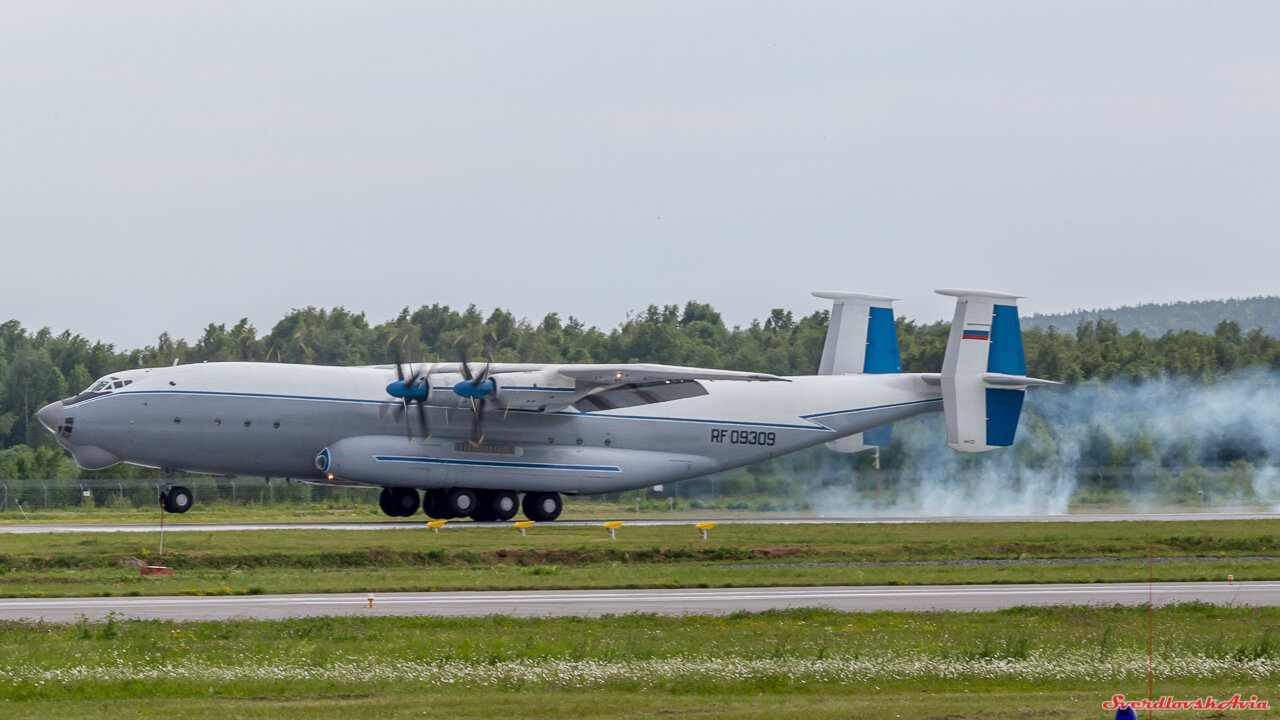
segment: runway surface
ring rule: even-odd
[[[593,616],[634,613],[683,614],[711,614],[820,606],[843,611],[994,610],[1018,606],[1145,604],[1150,596],[1157,605],[1194,601],[1223,605],[1280,606],[1280,582],[1218,583],[1086,584],[736,588],[709,589],[462,592],[375,594],[372,609],[365,594],[279,595],[203,597],[149,597],[0,599],[0,620],[37,619],[59,622],[103,618],[114,612],[118,617],[183,621],[236,619],[276,619],[311,616],[397,616],[420,615],[477,617],[498,614],[516,616]]]
[[[813,517],[741,518],[629,519],[620,516],[627,526],[674,526],[708,522],[726,525],[879,524],[966,523],[1026,522],[1045,523],[1154,521],[1215,521],[1280,519],[1280,513],[1200,513],[1124,514],[1093,514],[1050,516],[848,517],[817,518]],[[426,517],[416,520],[386,521],[308,522],[211,523],[167,522],[165,529],[173,532],[194,531],[297,530],[403,530],[424,529]],[[156,532],[159,526],[155,523],[139,524],[68,524],[0,525],[0,534],[29,534],[83,532]],[[509,527],[511,523],[477,522],[457,519],[443,528],[449,530],[483,527]],[[543,524],[553,526],[601,526],[605,519],[561,521]]]

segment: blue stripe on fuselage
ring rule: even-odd
[[[437,458],[406,456],[374,456],[375,461],[382,462],[414,463],[447,465],[457,465],[479,467],[558,470],[620,472],[620,468],[615,466],[598,466],[543,463],[466,460],[457,460]]]
[[[641,420],[663,422],[684,422],[688,423],[778,428],[826,432],[833,432],[830,428],[816,422],[817,418],[941,402],[936,398],[824,412],[800,416],[813,424],[808,425],[751,421],[612,414],[607,411],[581,412],[556,411],[549,414],[585,418]],[[310,402],[328,402],[353,404],[399,406],[399,400],[379,400],[239,392],[184,390],[136,390],[124,392],[116,392],[77,403],[77,407],[109,398],[136,395],[185,395],[294,400]],[[512,408],[509,412],[530,413],[542,415],[547,413]],[[441,406],[427,406],[447,410],[452,408]]]

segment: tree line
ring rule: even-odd
[[[253,361],[350,365],[391,363],[398,355],[412,361],[453,361],[463,354],[476,361],[569,363],[651,362],[796,375],[816,373],[828,322],[828,310],[800,317],[780,308],[744,327],[729,327],[709,304],[689,302],[684,305],[651,306],[607,332],[552,312],[536,323],[499,309],[485,315],[473,306],[460,311],[439,304],[404,311],[389,321],[372,325],[363,313],[310,307],[292,311],[262,335],[245,318],[233,325],[209,324],[194,343],[162,334],[154,345],[125,350],[66,331],[57,334],[47,328],[31,332],[14,319],[0,326],[0,477],[61,477],[72,471],[59,464],[66,458],[33,416],[43,404],[78,393],[100,376],[128,368],[165,366],[180,362]],[[1121,333],[1114,321],[1083,320],[1072,332],[1028,327],[1023,336],[1030,375],[1069,382],[1121,377],[1188,376],[1207,382],[1231,370],[1256,365],[1280,366],[1280,341],[1256,329],[1245,333],[1235,321],[1221,321],[1212,334],[1183,330],[1153,338],[1136,331]],[[904,372],[935,372],[940,370],[950,323],[920,323],[900,318],[897,323]]]
[[[1245,329],[1260,328],[1273,335],[1280,331],[1280,296],[1257,296],[1240,299],[1183,301],[1167,303],[1146,303],[1132,306],[1087,310],[1078,309],[1071,312],[1050,315],[1034,314],[1024,319],[1024,327],[1041,327],[1076,328],[1081,321],[1113,320],[1122,332],[1136,330],[1151,337],[1159,337],[1172,330],[1191,330],[1210,334],[1222,320],[1233,320]]]

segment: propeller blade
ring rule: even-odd
[[[403,349],[402,345],[396,345],[394,355],[397,377],[399,381],[403,382],[405,378],[402,367],[402,353]]]
[[[417,405],[418,414],[422,427],[422,434],[424,438],[430,437],[430,435],[425,407],[425,400],[418,400]]]
[[[469,381],[473,381],[473,375],[466,357],[465,350],[460,346],[458,346],[461,369],[461,373],[465,380]]]
[[[481,418],[485,405],[484,397],[477,400],[472,397],[471,402],[473,412],[472,425],[472,431],[470,441],[472,445],[479,445],[483,437],[482,432],[482,422]]]

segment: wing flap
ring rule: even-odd
[[[770,374],[651,364],[583,364],[559,366],[556,370],[561,375],[589,385],[612,386],[653,383],[664,381],[681,380],[771,381],[790,382],[784,378]]]

